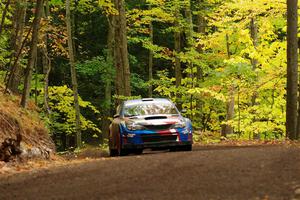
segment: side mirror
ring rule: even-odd
[[[115,114],[113,117],[113,118],[117,118],[121,116],[119,114]]]
[[[186,109],[182,109],[181,112],[182,113],[187,113],[187,110]]]

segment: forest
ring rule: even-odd
[[[20,106],[25,109],[32,102],[38,105],[40,114],[49,131],[59,151],[87,144],[103,145],[107,142],[108,127],[118,105],[122,100],[151,97],[166,97],[175,102],[180,111],[186,109],[185,115],[192,120],[195,131],[194,140],[206,143],[219,141],[224,139],[243,140],[271,140],[298,139],[300,130],[300,117],[298,109],[298,68],[297,1],[287,0],[129,0],[1,0],[0,7],[0,85],[5,88],[5,93],[21,96]]]

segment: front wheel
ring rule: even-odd
[[[128,155],[128,152],[126,150],[122,149],[109,149],[110,156],[113,157],[120,156],[124,156]]]
[[[187,145],[183,146],[181,148],[182,151],[192,151],[192,144]]]
[[[118,156],[124,156],[128,155],[128,151],[127,150],[122,148],[121,139],[120,133],[119,135],[118,133],[117,140],[117,150],[116,150],[118,154]]]
[[[192,144],[187,144],[189,145],[179,146],[175,146],[170,148],[171,153],[172,152],[179,151],[192,151]]]
[[[143,149],[135,149],[134,148],[133,153],[137,155],[141,155],[143,153]]]
[[[118,151],[114,149],[109,149],[109,152],[111,157],[115,157],[118,156]]]
[[[119,149],[118,152],[119,157],[120,156],[124,156],[128,155],[128,151],[124,149]]]
[[[111,135],[109,141],[109,152],[111,157],[122,156],[128,155],[128,151],[122,148],[120,135],[118,134],[114,135]]]

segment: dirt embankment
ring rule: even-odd
[[[28,108],[24,109],[19,106],[20,98],[15,96],[3,94],[3,89],[0,85],[0,149],[2,146],[2,154],[9,154],[13,152],[11,151],[16,151],[16,154],[20,154],[20,158],[26,159],[35,158],[49,158],[49,156],[55,152],[55,146],[50,137],[48,131],[45,126],[43,122],[40,118],[38,113],[38,109],[33,103],[29,103]],[[6,155],[2,155],[3,161],[9,161],[4,159]],[[14,159],[12,156],[9,160]],[[16,147],[14,150],[14,146]]]

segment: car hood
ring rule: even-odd
[[[133,122],[137,124],[144,125],[162,125],[175,124],[183,121],[184,119],[182,116],[178,115],[147,115],[145,116],[138,116],[125,118],[125,122]]]

